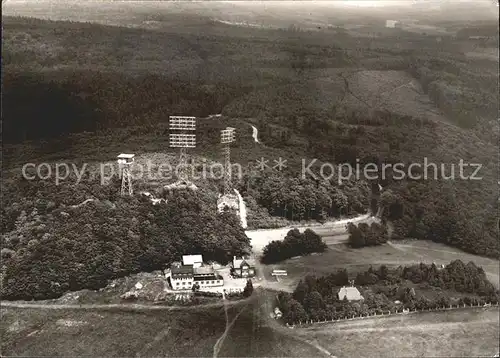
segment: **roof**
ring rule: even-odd
[[[202,263],[203,261],[202,255],[198,254],[196,255],[183,255],[182,257],[182,261],[184,265],[192,265],[195,263]]]
[[[134,157],[136,155],[132,154],[127,154],[121,153],[123,154],[119,154],[118,157],[118,158],[123,159],[130,159]]]
[[[363,299],[359,291],[356,287],[343,287],[339,290],[338,297],[342,300],[345,296],[349,301],[354,300],[359,300]]]
[[[173,264],[171,267],[171,272],[172,276],[189,276],[193,275],[193,265],[185,265]]]
[[[214,274],[214,270],[212,267],[208,266],[200,266],[202,267],[194,268],[194,274],[198,274],[198,275],[202,274],[206,275],[207,274]]]
[[[248,266],[253,267],[255,266],[255,260],[251,259],[247,259],[243,258],[239,259],[235,257],[233,259],[233,267],[235,268],[239,268],[244,264],[246,263]]]
[[[190,183],[186,181],[180,181],[167,185],[164,186],[164,189],[169,190],[180,189],[184,189],[197,190],[198,188],[192,183]]]
[[[223,278],[222,276],[213,274],[214,275],[206,276],[194,277],[194,281],[200,281],[217,280],[223,280]]]

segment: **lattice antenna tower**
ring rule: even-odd
[[[181,180],[187,181],[188,177],[187,158],[187,148],[196,148],[196,117],[188,116],[169,116],[169,127],[170,131],[169,136],[169,146],[172,148],[180,148],[178,170],[177,170],[180,181]]]
[[[232,174],[231,172],[230,151],[230,147],[231,143],[235,142],[235,128],[229,127],[221,131],[221,143],[223,147],[222,149],[224,158],[224,195],[229,195],[232,191],[231,178]]]
[[[123,153],[117,156],[118,160],[117,160],[119,167],[121,178],[121,187],[120,194],[123,196],[127,195],[132,196],[133,194],[132,180],[131,178],[130,167],[134,161],[134,154],[125,154]]]

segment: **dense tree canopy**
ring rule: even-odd
[[[53,139],[71,133],[101,130],[137,125],[150,126],[167,121],[169,114],[205,116],[220,112],[224,104],[244,89],[221,84],[213,88],[205,88],[202,83],[189,83],[159,75],[147,74],[131,77],[119,72],[104,73],[95,71],[78,71],[69,73],[62,71],[54,71],[42,74],[32,71],[9,71],[3,77],[2,93],[4,102],[2,117],[4,126],[3,135],[6,142],[17,143],[26,140]]]
[[[367,246],[372,246],[379,245],[388,241],[388,234],[387,230],[384,226],[374,222],[370,225],[365,223],[361,223],[358,225],[352,223],[348,223],[347,227],[349,235],[348,242],[350,246],[357,248]]]
[[[86,288],[95,289],[105,286],[108,280],[135,272],[161,269],[184,254],[202,253],[205,260],[227,263],[233,255],[243,255],[249,251],[249,241],[234,214],[228,213],[217,214],[215,202],[203,192],[186,194],[179,191],[168,198],[168,204],[153,205],[147,198],[120,198],[115,201],[96,199],[80,206],[65,205],[55,198],[51,201],[37,198],[23,198],[6,208],[7,216],[15,222],[4,223],[10,229],[2,235],[2,253],[3,273],[2,297],[6,299],[40,299],[57,297],[67,291]]]
[[[310,254],[314,252],[323,252],[327,249],[327,245],[322,240],[320,236],[310,229],[306,229],[302,234],[298,229],[293,229],[288,232],[283,241],[272,241],[264,247],[261,261],[266,264],[279,262],[292,257]]]

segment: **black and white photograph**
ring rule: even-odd
[[[204,358],[245,357],[337,358],[500,357],[500,201],[499,0],[50,0],[2,0],[1,96],[0,285],[0,357]]]

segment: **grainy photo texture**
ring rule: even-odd
[[[497,0],[164,1],[100,0],[2,0],[2,152],[1,185],[0,356],[5,357],[340,357],[499,357],[500,250],[499,105],[499,9]]]

